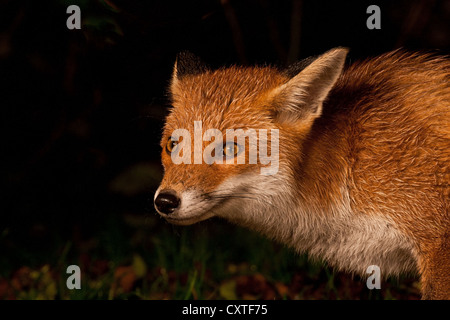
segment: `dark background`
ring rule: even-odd
[[[101,231],[107,217],[129,213],[144,216],[165,228],[169,226],[156,217],[151,200],[162,175],[159,141],[165,113],[169,104],[167,88],[176,54],[187,49],[198,55],[213,67],[234,64],[273,64],[285,66],[299,59],[318,54],[336,46],[350,47],[349,62],[401,47],[414,50],[438,50],[447,54],[450,47],[450,0],[350,1],[284,1],[262,0],[145,1],[141,0],[29,1],[0,1],[0,151],[1,156],[0,215],[1,267],[11,270],[28,261],[16,252],[25,251],[44,252],[58,239],[86,238]],[[81,7],[82,30],[67,30],[66,25],[66,9],[72,3]],[[381,30],[368,30],[366,7],[376,3],[381,9]]]

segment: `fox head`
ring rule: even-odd
[[[182,225],[192,224],[216,216],[247,225],[254,219],[277,219],[275,215],[266,212],[277,212],[279,204],[295,200],[294,189],[301,179],[300,168],[305,155],[302,147],[315,120],[321,116],[323,103],[342,71],[347,52],[346,48],[335,48],[316,58],[311,58],[299,63],[284,71],[271,67],[231,67],[212,71],[193,55],[186,53],[179,55],[175,63],[170,89],[172,108],[166,120],[161,141],[164,177],[154,197],[155,208],[159,214],[171,223]]]

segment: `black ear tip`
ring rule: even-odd
[[[206,72],[208,69],[207,65],[197,56],[189,51],[183,51],[178,53],[176,57],[177,78],[181,78],[185,76],[200,74]]]
[[[285,69],[284,68],[283,72],[287,77],[291,78],[295,76],[317,59],[318,56],[312,56],[296,62],[292,64]]]
[[[350,51],[350,47],[343,46],[339,46],[339,47],[334,48],[334,50],[339,50],[344,52],[347,53]]]
[[[289,78],[290,78],[294,77],[302,71],[312,63],[318,58],[321,56],[319,55],[315,55],[317,56],[312,56],[296,62],[290,65],[281,72]],[[350,48],[348,47],[344,47],[340,46],[342,47],[336,47],[328,51],[323,55],[325,55],[329,53],[337,53],[341,55],[346,56],[350,50]]]
[[[182,62],[188,60],[200,60],[200,58],[196,56],[196,55],[189,51],[185,50],[186,51],[182,51],[178,53],[177,52],[176,59],[177,63]]]

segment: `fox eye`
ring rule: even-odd
[[[170,154],[175,147],[178,143],[177,141],[172,140],[172,138],[170,137],[167,142],[166,145],[166,152]]]
[[[237,155],[241,152],[241,148],[240,147],[237,143],[233,142],[228,142],[224,144],[223,149],[223,156],[228,157],[226,158],[234,157]]]

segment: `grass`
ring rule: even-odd
[[[1,265],[0,282],[0,298],[7,299],[198,299],[419,299],[417,280],[413,278],[390,279],[383,281],[381,290],[367,290],[364,280],[341,273],[337,273],[320,262],[312,262],[304,255],[299,255],[287,248],[246,230],[219,220],[213,220],[189,227],[173,227],[155,216],[112,215],[105,222],[101,231],[85,237],[68,237],[65,241],[61,238],[37,254],[21,248],[20,254],[16,254],[16,263],[9,262]],[[68,290],[66,284],[66,267],[72,264],[80,265],[82,290]],[[2,230],[2,246],[12,245],[7,231]]]

